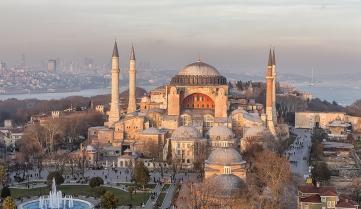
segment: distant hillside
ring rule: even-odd
[[[21,124],[29,120],[31,115],[42,113],[48,113],[54,110],[62,110],[66,109],[70,107],[82,107],[89,106],[91,100],[94,105],[102,104],[107,105],[110,103],[110,94],[105,95],[100,95],[91,97],[73,96],[62,99],[56,100],[48,100],[26,99],[24,100],[10,99],[2,101],[0,99],[0,126],[2,126],[3,121],[6,119],[13,119],[16,123]],[[143,96],[147,91],[141,88],[136,88],[136,97],[138,98]],[[124,99],[125,103],[128,99],[128,90],[124,90],[120,95],[120,99]]]

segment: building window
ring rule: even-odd
[[[181,125],[184,126],[190,126],[192,121],[191,116],[186,114],[185,115],[181,115]]]
[[[209,128],[213,126],[214,120],[213,116],[211,115],[205,115],[204,118],[203,125],[205,128]]]
[[[224,174],[231,174],[231,167],[227,166],[224,166]]]
[[[335,208],[335,201],[327,201],[327,208]]]

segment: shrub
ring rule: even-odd
[[[104,183],[103,179],[100,177],[94,177],[90,179],[89,184],[89,185],[91,188],[98,187],[101,185],[105,184]]]
[[[95,189],[94,187],[94,192],[96,197],[100,197],[105,194],[106,190],[105,188],[101,187],[96,187]]]
[[[6,186],[2,188],[1,193],[1,198],[5,199],[6,197],[11,196],[11,192],[8,186]]]
[[[50,172],[48,175],[47,179],[47,183],[50,187],[52,184],[52,182],[55,177],[55,181],[56,185],[60,185],[60,184],[64,183],[64,178],[59,171],[53,171],[55,172]]]

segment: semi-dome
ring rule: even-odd
[[[227,85],[227,81],[226,78],[221,75],[216,68],[206,63],[200,61],[196,61],[198,62],[195,62],[185,66],[177,75],[172,78],[170,84],[189,85],[210,85],[208,84],[217,85]]]
[[[246,162],[243,160],[241,155],[235,149],[231,148],[217,148],[211,152],[207,160],[206,159],[206,163],[210,164],[214,164],[227,165],[242,164]]]
[[[172,135],[172,139],[177,140],[181,140],[194,139],[201,138],[201,134],[200,133],[195,127],[189,126],[181,126],[176,129],[175,130]]]
[[[178,74],[178,75],[199,76],[220,76],[220,74],[215,67],[212,66],[206,63],[200,61],[196,61],[198,62],[195,62],[185,66]]]
[[[224,126],[213,126],[208,132],[208,136],[209,136],[211,140],[222,140],[220,141],[232,140],[234,135],[233,134],[232,130]]]
[[[237,194],[241,189],[245,187],[245,182],[240,178],[239,177],[232,174],[219,174],[221,175],[216,175],[211,177],[207,180],[207,184],[216,189],[213,190],[213,195],[218,196],[223,196],[228,197]]]

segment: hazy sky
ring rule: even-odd
[[[112,50],[113,40],[118,39],[122,64],[127,62],[131,42],[135,44],[138,61],[150,62],[155,67],[177,69],[195,60],[199,53],[203,60],[215,66],[221,71],[263,71],[267,60],[267,51],[271,44],[276,46],[280,72],[310,72],[313,65],[318,72],[358,72],[361,67],[361,0],[355,0],[159,0],[0,0],[0,58],[11,64],[19,61],[22,53],[26,54],[27,61],[32,64],[38,64],[42,60],[54,58],[71,59],[91,57],[98,63],[104,63],[109,61]]]

